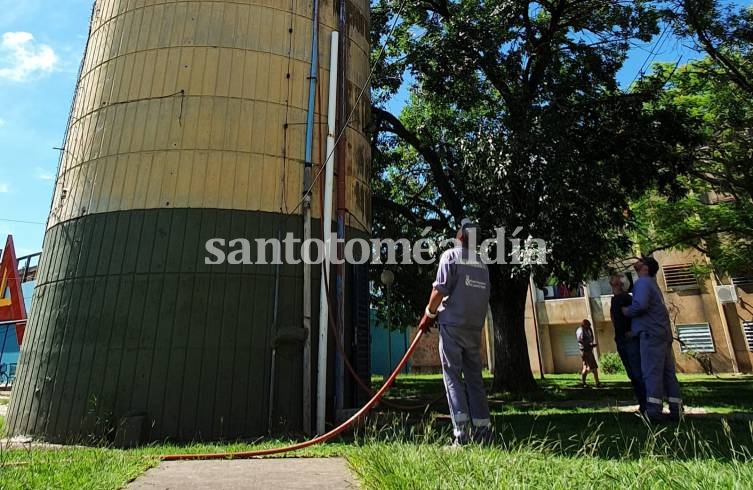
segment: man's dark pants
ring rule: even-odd
[[[640,342],[638,336],[622,339],[616,339],[616,343],[617,351],[625,368],[626,373],[632,384],[641,413],[644,413],[646,409],[646,393],[641,366],[641,361]]]

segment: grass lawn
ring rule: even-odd
[[[751,488],[753,477],[753,376],[716,378],[700,375],[680,376],[686,404],[707,413],[691,414],[680,423],[650,427],[634,414],[616,411],[614,405],[632,400],[629,384],[623,376],[605,376],[606,389],[579,389],[577,375],[555,375],[540,381],[540,391],[525,396],[498,394],[490,396],[493,422],[499,439],[494,447],[470,447],[455,451],[446,447],[451,432],[443,396],[429,407],[408,412],[392,411],[383,405],[349,436],[296,453],[292,456],[344,456],[364,488],[449,488],[564,487],[689,488]],[[119,488],[148,468],[158,464],[158,455],[174,452],[226,452],[281,445],[290,441],[266,441],[262,444],[229,444],[177,446],[155,445],[129,451],[104,448],[28,449],[0,449],[0,488]],[[441,376],[434,375],[400,377],[389,398],[407,404],[430,401],[442,393]]]

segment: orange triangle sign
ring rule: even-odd
[[[12,236],[9,235],[0,261],[0,321],[5,322],[16,322],[16,331],[18,344],[21,345],[26,324],[26,312],[17,263]]]

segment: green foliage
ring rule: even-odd
[[[676,0],[669,16],[678,34],[694,40],[697,48],[707,54],[707,58],[675,68],[668,65],[656,65],[654,75],[643,82],[655,84],[660,80],[668,82],[664,94],[656,106],[687,114],[698,139],[696,143],[682,149],[693,156],[693,163],[675,185],[685,192],[668,199],[651,193],[634,205],[639,242],[644,251],[674,247],[695,247],[710,257],[716,271],[734,275],[747,275],[753,272],[753,168],[750,164],[753,153],[753,141],[750,136],[753,124],[753,9],[729,4],[715,0]]]
[[[747,275],[753,271],[753,168],[750,164],[753,153],[753,141],[750,137],[753,126],[753,93],[742,95],[739,85],[727,75],[726,69],[709,58],[676,68],[661,64],[655,68],[654,81],[658,79],[668,80],[667,90],[655,105],[688,115],[690,123],[687,131],[695,131],[696,136],[681,150],[692,156],[692,163],[676,181],[675,186],[683,190],[679,195],[667,197],[651,191],[632,205],[637,241],[643,251],[675,247],[694,247],[707,254],[718,271],[736,275]],[[726,54],[726,59],[738,62],[741,67],[753,68],[753,60],[739,52]]]
[[[749,97],[753,94],[753,51],[753,8],[740,2],[731,2],[716,0],[670,0],[666,3],[673,4],[674,8],[670,10],[669,19],[673,21],[677,33],[682,37],[692,39],[695,43],[697,49],[706,53],[716,66],[723,72],[725,80],[733,84],[740,90],[747,93]]]
[[[483,238],[492,237],[497,227],[505,227],[508,234],[544,240],[550,250],[547,265],[511,264],[510,247],[499,265],[492,267],[492,309],[496,326],[495,350],[505,366],[496,373],[494,389],[533,389],[525,342],[523,307],[530,273],[540,282],[553,275],[571,283],[599,274],[605,262],[626,253],[631,244],[626,232],[628,202],[654,186],[664,188],[676,184],[675,175],[689,163],[678,150],[689,143],[684,114],[648,104],[656,98],[657,84],[629,95],[620,91],[616,79],[632,41],[649,41],[658,31],[659,11],[647,1],[609,2],[598,0],[571,2],[525,2],[472,0],[441,2],[404,2],[397,0],[377,0],[372,39],[383,39],[387,23],[398,20],[384,68],[395,62],[399,68],[377,76],[374,86],[378,103],[395,90],[394,77],[401,69],[410,74],[414,83],[408,104],[398,118],[376,106],[373,111],[374,127],[373,152],[374,236],[416,237],[426,225],[447,237],[466,214],[480,223]],[[416,316],[425,305],[432,268],[399,267],[398,276],[405,276],[392,293]]]
[[[606,352],[599,355],[600,370],[605,374],[616,374],[625,372],[624,366],[619,356],[616,352]]]
[[[710,375],[715,375],[715,371],[714,369],[710,354],[705,352],[700,352],[693,350],[688,350],[683,354],[695,360],[703,370],[705,374]]]

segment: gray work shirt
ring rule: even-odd
[[[482,329],[487,314],[490,292],[489,274],[487,267],[475,253],[470,253],[467,247],[456,247],[443,253],[440,259],[436,279],[432,286],[446,297],[439,309],[438,318],[440,325],[456,326]]]
[[[672,338],[669,316],[663,298],[655,279],[648,276],[642,276],[634,283],[632,303],[627,308],[626,316],[632,318],[631,330],[636,333],[645,332],[653,336],[668,340]]]

